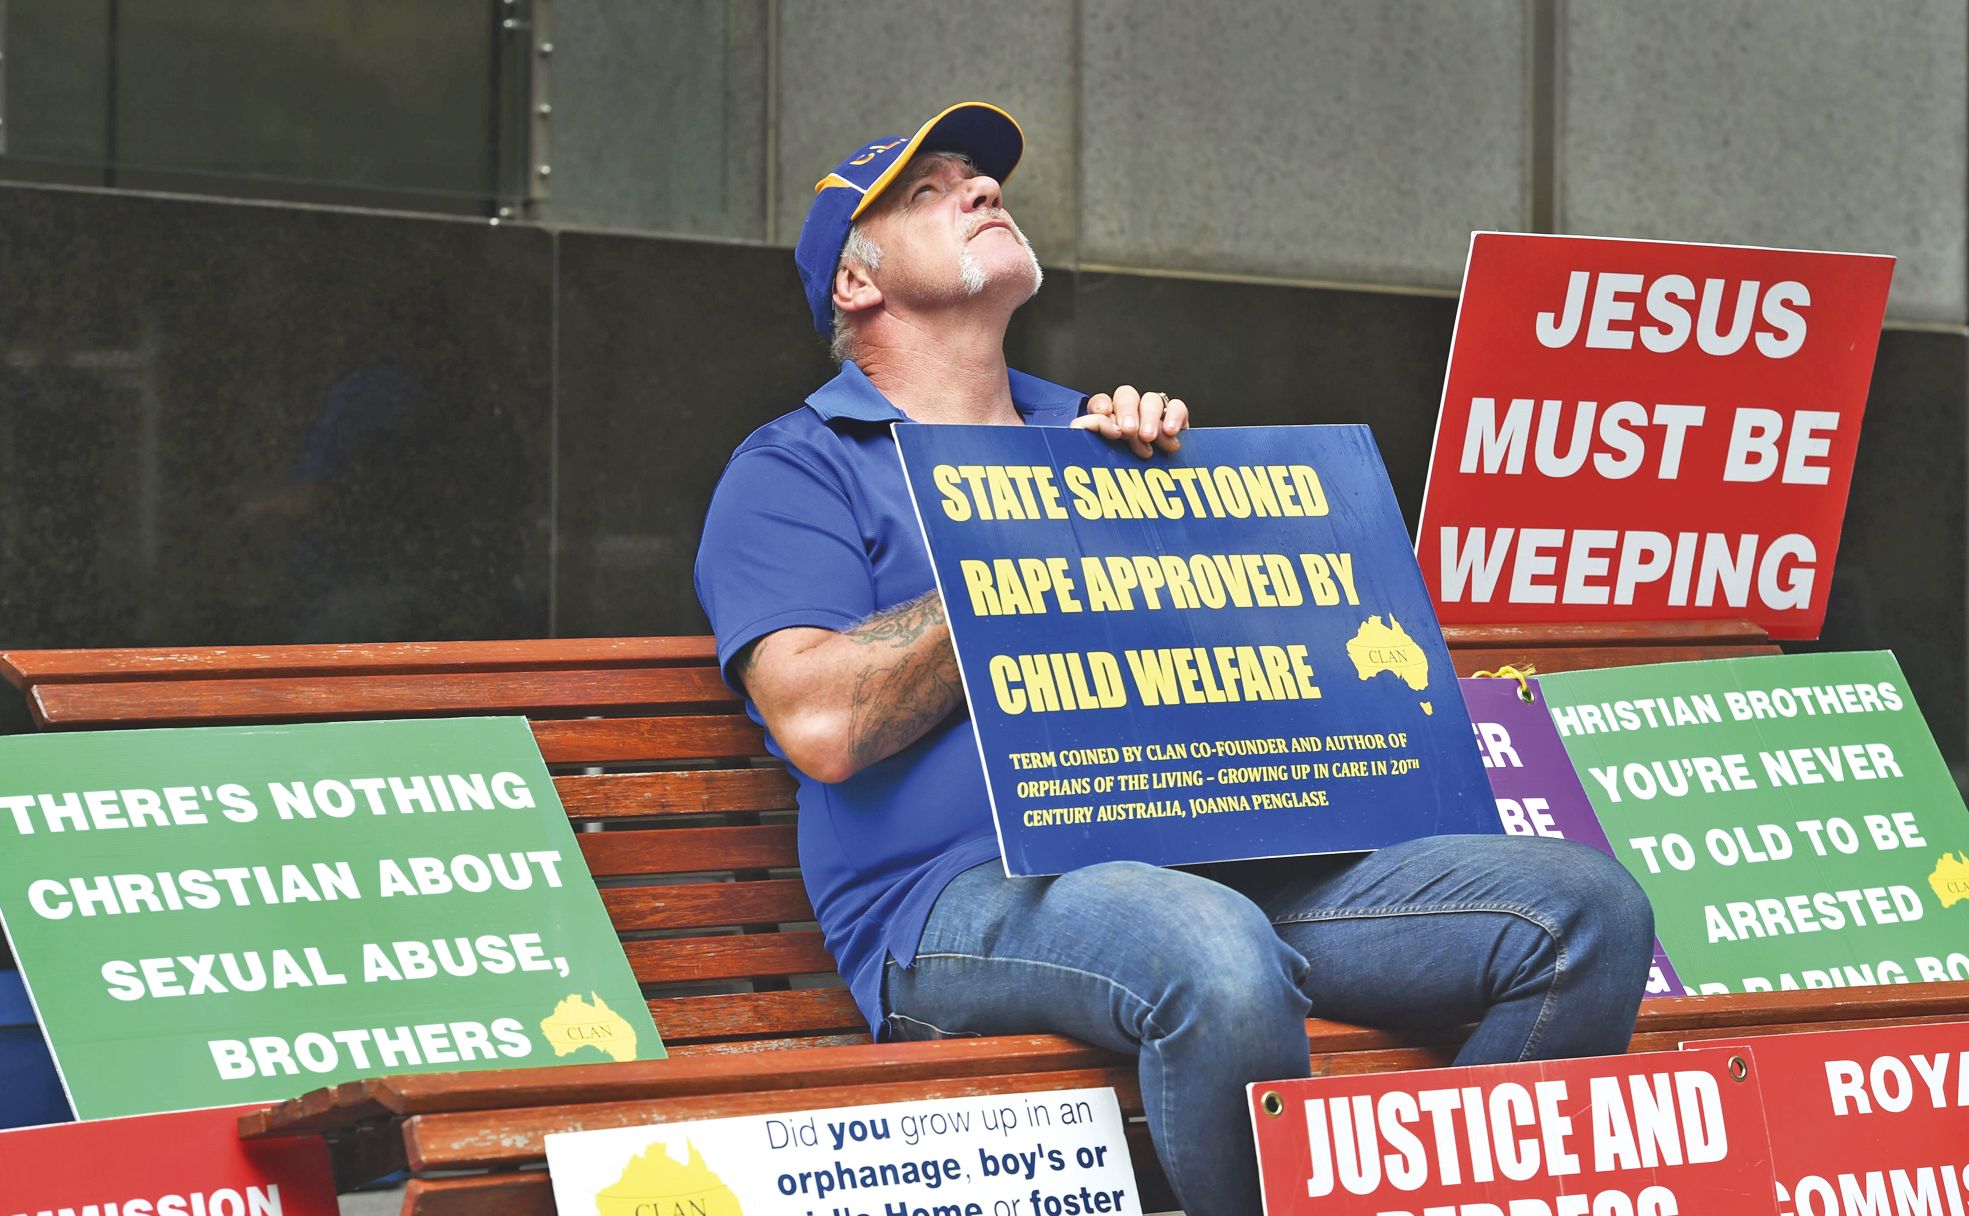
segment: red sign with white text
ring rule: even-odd
[[[1893,263],[1892,257],[1595,238],[1479,233],[1472,239],[1418,536],[1417,557],[1445,624],[1741,618],[1757,622],[1776,639],[1815,639],[1821,630]]]
[[[1770,1155],[1758,1086],[1742,1052],[1694,1050],[1253,1084],[1249,1088],[1266,1216],[1744,1216],[1775,1216]]]
[[[1844,1216],[1849,1213],[1969,1213],[1969,1022],[1754,1037],[1737,1049],[1749,1053],[1761,1090],[1770,1132],[1779,1216]]]
[[[236,1132],[239,1116],[257,1108],[245,1106],[54,1125],[0,1132],[0,1216],[98,1212],[108,1216],[337,1216],[338,1207],[325,1144],[318,1137],[242,1142]]]

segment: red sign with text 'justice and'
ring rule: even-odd
[[[1728,1050],[1687,1051],[1261,1083],[1249,1087],[1266,1216],[1692,1216],[1700,1213],[1773,1216],[1773,1178],[1760,1091],[1745,1052]]]

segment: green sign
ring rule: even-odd
[[[661,1058],[665,1053],[525,721],[513,717],[26,736],[0,739],[0,911],[79,1118],[91,1119],[279,1099],[357,1076]]]
[[[1690,992],[1736,992],[1969,978],[1969,814],[1890,652],[1766,657],[1658,665],[1550,675],[1541,680],[1555,723],[1617,856],[1639,880],[1653,902],[1660,941]]]

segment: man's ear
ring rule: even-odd
[[[843,262],[836,270],[832,297],[834,305],[850,315],[879,305],[883,299],[882,291],[874,282],[867,269],[852,262]]]

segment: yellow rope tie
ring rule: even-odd
[[[1529,663],[1521,668],[1509,665],[1504,665],[1493,671],[1478,671],[1473,673],[1474,677],[1487,678],[1504,678],[1515,679],[1519,685],[1519,697],[1527,704],[1534,704],[1534,697],[1528,685],[1528,677],[1536,674],[1535,667]]]

